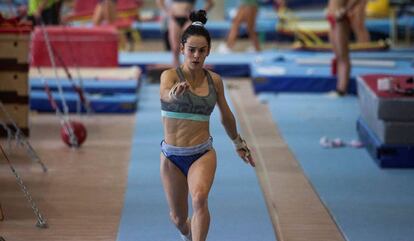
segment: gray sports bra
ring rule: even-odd
[[[183,2],[193,4],[195,4],[196,0],[173,0],[173,2]]]
[[[217,95],[212,78],[208,71],[204,69],[208,82],[209,90],[208,95],[204,96],[200,96],[193,93],[189,90],[187,90],[180,96],[177,99],[170,102],[166,102],[161,99],[161,113],[163,117],[179,119],[185,119],[199,121],[209,121],[209,118],[216,104],[217,100]],[[176,71],[180,82],[185,82],[185,78],[183,73],[180,67],[177,67]]]

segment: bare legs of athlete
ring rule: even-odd
[[[208,197],[214,178],[216,167],[216,153],[214,149],[205,154],[192,164],[189,170],[187,179],[177,167],[161,153],[161,177],[167,200],[170,210],[170,217],[172,221],[177,228],[183,235],[187,235],[191,231],[193,241],[204,241],[206,240],[210,223],[210,213],[208,207]],[[193,211],[191,222],[188,218],[188,194],[191,195]]]

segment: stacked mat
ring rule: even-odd
[[[57,104],[62,108],[62,100],[64,99],[69,109],[69,112],[85,112],[85,108],[80,108],[80,98],[74,87],[74,82],[78,87],[82,82],[82,88],[86,96],[90,103],[91,108],[94,113],[133,113],[137,110],[138,94],[141,81],[141,70],[136,67],[129,67],[125,68],[95,68],[69,69],[73,79],[68,78],[65,74],[64,69],[58,69],[57,74],[58,78],[56,78],[53,69],[43,68],[39,71],[38,69],[31,69],[30,76],[30,109],[41,112],[54,112],[45,89],[46,82]],[[58,90],[59,84],[63,91],[63,97],[59,94]]]
[[[250,65],[253,84],[256,93],[265,92],[327,92],[336,89],[336,76],[333,72],[332,67],[332,53],[322,53],[307,51],[284,51],[272,52],[268,51],[257,55]],[[412,57],[399,59],[394,56],[399,53],[392,51],[377,53],[362,52],[358,54],[352,52],[351,59],[352,66],[348,93],[352,94],[356,94],[356,77],[362,75],[379,73],[392,74],[397,73],[409,75],[413,73]],[[400,54],[402,58],[405,54]]]
[[[357,131],[372,157],[376,160],[380,167],[392,167],[399,168],[414,167],[414,95],[404,95],[389,91],[380,91],[377,84],[381,81],[391,81],[389,82],[406,81],[411,76],[397,75],[383,75],[373,74],[371,75],[363,75],[357,78],[357,85],[359,100],[361,111],[361,116],[357,122]]]

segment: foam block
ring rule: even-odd
[[[365,121],[360,117],[357,122],[357,130],[359,137],[364,144],[368,152],[371,156],[377,163],[380,167],[385,168],[414,168],[414,145],[387,145],[381,142],[379,138],[375,134],[368,126]]]
[[[372,130],[382,143],[392,145],[414,145],[414,122],[389,121],[384,121],[373,116],[373,112],[366,108],[361,109],[361,114],[362,118],[366,121],[367,126]]]
[[[357,78],[357,86],[360,106],[363,112],[374,112],[369,114],[369,115],[385,121],[395,121],[399,122],[406,121],[414,121],[414,96],[406,96],[395,93],[393,93],[382,91],[378,91],[377,86],[377,80],[380,78],[389,77],[397,79],[405,79],[409,77],[405,75],[383,75],[373,74],[371,75],[362,75]]]
[[[336,89],[336,77],[331,75],[331,70],[329,65],[323,66],[311,67],[304,65],[300,65],[290,59],[284,59],[280,60],[275,60],[259,62],[251,64],[251,74],[255,91],[256,93],[265,92],[327,92]],[[356,93],[355,79],[351,77],[348,89],[348,93],[352,94]]]

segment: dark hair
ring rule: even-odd
[[[205,37],[208,43],[209,48],[211,45],[211,38],[209,33],[205,27],[204,28],[204,24],[207,22],[206,11],[204,10],[198,10],[197,12],[193,11],[191,13],[189,17],[192,22],[190,26],[186,28],[181,37],[181,43],[184,45],[189,37],[192,36],[196,35]],[[196,22],[201,22],[202,24],[203,25],[193,24]]]

